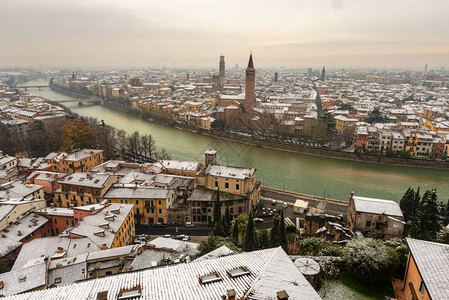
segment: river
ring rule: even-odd
[[[437,188],[440,201],[446,202],[449,197],[449,171],[382,165],[360,162],[356,162],[284,152],[230,142],[178,130],[171,127],[155,124],[100,105],[80,106],[75,102],[66,104],[72,111],[82,116],[94,117],[106,123],[129,133],[137,130],[142,134],[151,134],[156,140],[157,148],[163,147],[171,154],[173,159],[183,160],[204,161],[203,152],[209,149],[217,150],[217,160],[221,164],[250,167],[254,165],[257,169],[257,178],[266,186],[319,196],[324,196],[336,199],[347,200],[350,192],[354,191],[355,195],[393,200],[398,202],[408,187],[416,188],[420,186],[422,192],[426,189]],[[56,101],[72,98],[47,88],[29,88],[27,92]],[[45,84],[44,80],[28,81],[26,85],[38,85]]]

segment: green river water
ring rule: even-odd
[[[440,201],[446,201],[449,197],[449,171],[381,165],[361,162],[355,162],[284,152],[239,144],[182,131],[166,126],[155,124],[100,105],[91,105],[80,107],[77,102],[65,104],[72,110],[82,116],[94,117],[119,129],[123,129],[129,133],[137,130],[142,134],[151,134],[156,139],[157,147],[167,149],[174,159],[200,161],[204,161],[203,152],[211,148],[218,151],[218,162],[222,164],[248,167],[255,166],[257,170],[257,178],[266,186],[319,196],[324,196],[336,199],[347,200],[349,193],[353,190],[356,195],[370,197],[388,199],[399,201],[408,187],[416,188],[420,186],[422,191],[426,189],[437,188]],[[27,91],[38,96],[44,97],[55,101],[73,98],[46,88],[41,89],[31,88]],[[28,81],[26,85],[41,84],[46,82],[42,80]]]

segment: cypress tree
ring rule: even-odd
[[[420,196],[420,188],[419,186],[414,196],[413,207],[412,213],[410,217],[411,217],[412,220],[416,215],[416,212],[421,199]]]
[[[221,209],[219,199],[219,191],[218,189],[216,200],[214,201],[213,212],[213,222],[212,231],[215,236],[221,236],[222,234],[221,213]]]
[[[255,230],[255,225],[253,216],[252,211],[249,216],[247,228],[243,245],[243,250],[248,252],[256,250]]]
[[[419,203],[416,213],[416,215],[413,221],[411,232],[412,237],[414,238],[432,241],[437,238],[437,234],[441,228],[439,221],[440,218],[438,210],[437,195],[435,190],[429,191],[429,190],[424,193],[422,200]]]
[[[277,214],[273,216],[273,222],[270,234],[269,245],[271,247],[275,247],[279,246],[279,239],[278,241],[279,233],[279,218]]]
[[[414,207],[415,195],[414,190],[409,187],[405,193],[400,201],[400,206],[401,210],[403,213],[405,221],[411,220],[410,219],[413,214]]]
[[[235,222],[233,228],[232,236],[236,241],[237,245],[239,241],[239,235],[238,224],[238,220],[236,217]]]
[[[226,205],[225,213],[223,218],[222,219],[222,226],[223,234],[225,237],[230,235],[231,223],[229,208],[229,207],[230,206]]]
[[[285,251],[287,248],[287,237],[286,233],[285,222],[283,212],[283,210],[282,209],[279,223],[279,238],[278,236],[279,245],[283,247]]]
[[[260,249],[264,249],[268,248],[269,244],[268,230],[264,229],[260,231],[259,232],[257,242],[257,248]]]

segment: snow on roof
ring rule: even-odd
[[[445,244],[437,243],[415,239],[410,238],[406,238],[407,243],[411,254],[414,260],[431,299],[449,299],[449,284],[448,286],[449,278],[449,245]]]
[[[6,255],[18,247],[23,243],[20,241],[40,228],[50,220],[42,216],[34,216],[34,214],[28,214],[27,216],[16,222],[12,224],[0,232],[0,258]]]
[[[172,265],[165,267],[115,275],[101,278],[83,281],[67,286],[59,287],[8,297],[4,300],[35,299],[33,300],[54,299],[62,300],[69,299],[95,299],[99,292],[107,291],[109,299],[116,299],[121,290],[140,286],[141,299],[208,299],[220,299],[230,288],[235,290],[237,300],[246,296],[250,299],[266,299],[275,298],[278,291],[285,290],[288,294],[290,299],[304,299],[311,300],[320,299],[318,294],[299,271],[281,247],[239,254],[213,259],[192,262],[187,264]],[[236,278],[229,277],[228,272],[244,266],[250,273]],[[215,272],[219,277],[219,281],[211,283],[201,283],[200,277]]]
[[[52,207],[48,207],[37,210],[34,212],[50,216],[63,216],[72,217],[74,216],[73,209],[66,208],[62,207],[56,207],[50,208]]]
[[[82,221],[78,225],[78,226],[67,229],[66,232],[79,236],[87,237],[100,247],[104,244],[109,248],[112,246],[113,241],[121,226],[126,219],[133,207],[133,204],[117,204],[113,203],[98,212],[84,217]],[[109,221],[107,230],[99,226],[105,223]],[[121,210],[118,215],[111,212],[116,210]],[[104,219],[108,216],[108,220]],[[101,230],[102,234],[98,234]]]
[[[130,269],[135,270],[139,270],[148,268],[156,266],[158,262],[165,258],[165,259],[169,258],[173,260],[178,259],[181,254],[177,252],[173,252],[163,251],[159,249],[155,250],[156,249],[145,249],[135,257],[131,264]]]
[[[46,282],[46,277],[41,275],[46,273],[46,262],[40,262],[22,269],[19,269],[12,271],[0,274],[0,280],[2,283],[2,288],[0,288],[0,295],[7,296],[32,290],[41,287],[45,286]]]
[[[171,169],[189,171],[195,171],[199,169],[200,163],[198,162],[185,161],[169,160],[161,160],[160,163],[167,169]]]
[[[401,210],[399,204],[391,200],[387,200],[372,198],[363,197],[357,196],[353,196],[355,207],[356,212],[363,212],[377,214],[383,214],[391,216],[395,216],[403,218],[403,215]]]
[[[105,199],[167,199],[170,190],[163,188],[156,188],[144,186],[140,186],[136,187],[114,187],[109,190],[104,196]]]
[[[177,252],[191,255],[195,253],[198,247],[198,245],[199,244],[190,242],[172,239],[170,238],[159,237],[146,244],[149,246],[161,249],[163,248],[168,249],[170,249]]]
[[[224,177],[232,178],[241,179],[251,178],[255,172],[257,170],[254,168],[250,168],[252,169],[240,167],[225,166],[217,165],[209,165],[207,168],[205,173],[211,175],[211,176]]]
[[[154,177],[154,175],[137,172],[131,172],[127,174],[118,181],[118,183],[127,184],[134,183],[132,182],[139,181],[145,181],[149,180]]]
[[[20,181],[17,181],[13,182],[9,182],[4,184],[0,186],[0,198],[8,199],[17,198],[15,199],[22,198],[26,198],[32,196],[32,194],[39,190],[43,189],[43,186],[32,184],[25,184]]]
[[[52,257],[58,251],[58,247],[61,247],[66,252],[67,258],[73,257],[95,251],[99,251],[101,249],[97,245],[88,238],[80,238],[72,239],[67,237],[57,236],[52,237],[37,238],[23,245],[12,269],[19,269],[26,265],[31,260],[48,257]]]
[[[225,245],[222,246],[196,259],[195,261],[207,260],[208,259],[217,258],[226,256],[231,255],[236,253],[236,252],[230,249]]]
[[[103,152],[103,150],[88,149],[84,149],[71,154],[70,154],[64,159],[67,161],[78,161]]]
[[[112,176],[108,174],[102,174],[98,173],[92,174],[81,172],[75,172],[77,173],[73,173],[59,181],[57,182],[61,184],[66,184],[80,186],[90,187],[97,188],[101,188],[105,186],[106,181]]]

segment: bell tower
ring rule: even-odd
[[[244,105],[247,110],[253,110],[255,103],[255,70],[253,62],[252,54],[251,52],[249,59],[248,65],[246,69],[245,93],[245,105]]]

